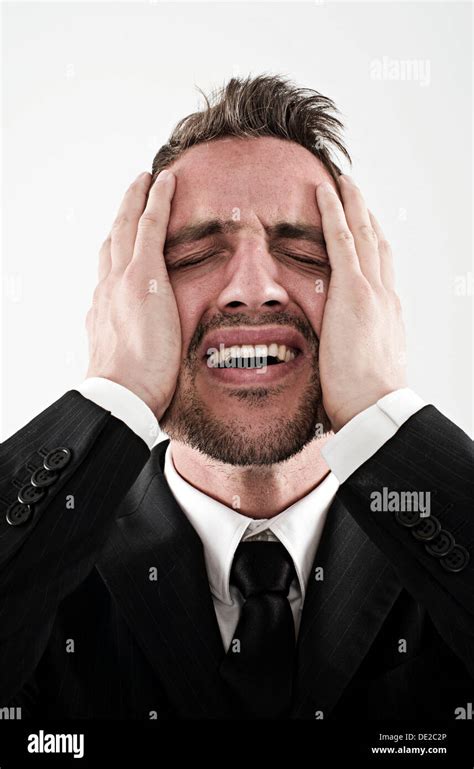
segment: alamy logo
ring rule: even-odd
[[[459,707],[455,709],[454,714],[456,720],[473,720],[474,711],[473,710],[473,705],[471,702],[467,702],[466,707]]]
[[[5,707],[0,707],[0,720],[21,720],[22,716],[21,707]]]
[[[373,59],[370,63],[370,76],[372,80],[395,81],[407,81],[418,82],[420,86],[425,87],[430,85],[431,81],[431,60],[392,59],[390,56],[383,56],[382,59]]]
[[[370,495],[370,509],[375,512],[401,512],[410,511],[419,512],[420,517],[429,517],[431,509],[431,492],[415,491],[400,491],[390,490],[386,487],[382,487],[382,491],[373,491]]]
[[[28,735],[28,746],[27,748],[29,753],[72,753],[74,758],[82,758],[84,755],[84,734],[57,734],[45,733],[42,729],[39,732]]]

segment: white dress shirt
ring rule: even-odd
[[[296,633],[298,631],[306,589],[327,513],[339,485],[334,473],[329,473],[315,489],[279,514],[269,519],[254,520],[210,497],[187,482],[174,468],[170,443],[165,453],[165,476],[174,497],[203,542],[206,567],[211,592],[224,646],[227,650],[232,640],[239,616],[243,598],[238,590],[229,584],[230,573],[236,549],[241,541],[255,538],[262,539],[278,539],[285,546],[292,558],[297,576],[290,587],[288,598],[293,612]]]
[[[322,446],[321,453],[331,471],[315,488],[291,506],[272,518],[254,520],[219,502],[194,487],[179,474],[173,464],[171,443],[166,450],[164,473],[173,496],[202,541],[209,585],[224,646],[227,651],[232,639],[240,614],[242,598],[238,590],[229,584],[229,576],[235,551],[240,541],[252,538],[279,539],[292,557],[297,576],[290,587],[289,599],[298,633],[306,589],[328,511],[339,486],[393,436],[404,422],[426,404],[410,388],[403,388],[387,395],[352,419]],[[77,389],[81,394],[107,410],[126,424],[151,448],[161,439],[157,418],[140,398],[123,386],[106,379],[96,377],[87,379]]]

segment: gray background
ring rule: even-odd
[[[88,364],[84,320],[96,281],[97,254],[128,184],[141,171],[150,169],[153,156],[177,120],[202,104],[196,85],[206,90],[236,74],[281,73],[336,100],[347,126],[347,142],[354,161],[352,172],[392,243],[407,332],[410,387],[472,434],[472,175],[471,6],[467,3],[341,3],[337,2],[191,3],[132,2],[80,3],[3,3],[2,65],[3,267],[1,438],[9,436],[83,378]],[[397,68],[404,61],[421,62],[408,79],[374,78],[374,71],[385,59]]]

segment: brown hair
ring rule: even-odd
[[[340,113],[331,99],[312,89],[298,87],[288,79],[277,75],[261,75],[256,77],[232,78],[222,87],[213,92],[209,98],[199,89],[206,102],[205,108],[189,115],[179,121],[166,144],[161,147],[154,158],[152,166],[153,181],[162,169],[170,165],[187,149],[195,145],[225,137],[252,138],[262,136],[271,136],[295,142],[306,148],[319,159],[336,181],[341,172],[336,162],[334,153],[341,153],[351,164],[351,158],[342,141],[343,123],[335,116]]]

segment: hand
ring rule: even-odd
[[[147,404],[159,420],[171,401],[176,386],[181,356],[181,331],[178,310],[166,268],[163,252],[176,178],[172,172],[161,172],[150,189],[151,174],[144,172],[134,181],[125,194],[110,234],[101,247],[99,259],[99,282],[94,293],[92,306],[88,312],[86,322],[89,340],[89,365],[87,376],[105,377],[130,389]]]
[[[367,209],[361,192],[349,176],[339,176],[343,205],[332,185],[319,184],[316,191],[328,254],[332,270],[323,317],[320,339],[319,362],[324,408],[336,432],[354,416],[390,392],[406,386],[405,357],[405,342],[400,302],[395,292],[391,249],[375,217]]]

